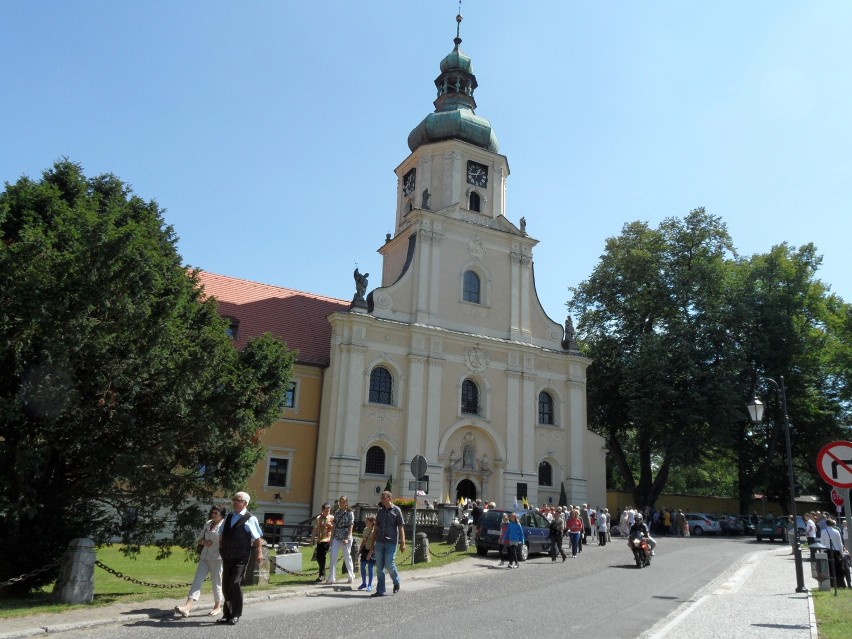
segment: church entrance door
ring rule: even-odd
[[[477,490],[475,485],[470,479],[463,479],[457,484],[456,502],[463,497],[469,500],[475,500],[477,497]]]

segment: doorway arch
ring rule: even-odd
[[[463,479],[457,484],[456,491],[456,500],[457,502],[463,497],[469,500],[476,500],[477,496],[477,489],[475,484],[470,479]]]

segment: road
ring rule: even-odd
[[[553,564],[547,556],[533,556],[516,571],[498,567],[496,555],[470,560],[470,571],[459,574],[439,574],[429,579],[404,579],[399,595],[375,598],[346,586],[318,586],[307,595],[248,605],[237,627],[214,625],[211,617],[193,616],[187,619],[157,619],[64,633],[66,638],[206,638],[211,633],[226,636],[326,638],[390,637],[397,639],[425,639],[469,635],[488,636],[508,631],[520,637],[557,633],[560,638],[575,630],[591,637],[636,638],[685,603],[694,601],[706,587],[737,564],[744,555],[769,547],[750,538],[707,538],[661,539],[652,566],[638,570],[623,540],[615,540],[605,547],[589,546],[577,558]]]

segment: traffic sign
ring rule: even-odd
[[[837,489],[832,489],[831,493],[831,497],[832,501],[838,508],[844,506],[844,500],[840,493]]]
[[[417,480],[421,480],[428,470],[428,464],[426,458],[421,455],[415,455],[411,461],[411,473]]]
[[[835,441],[824,446],[817,455],[817,469],[825,481],[831,485],[840,488],[852,488],[852,442],[844,441]]]

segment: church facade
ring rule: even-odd
[[[435,499],[481,498],[506,506],[526,498],[532,504],[557,503],[563,484],[570,503],[605,504],[604,440],[586,428],[586,368],[591,362],[579,353],[569,318],[564,326],[547,317],[536,295],[532,252],[538,242],[527,234],[524,219],[512,223],[504,205],[509,167],[489,121],[476,113],[474,93],[478,83],[469,57],[461,50],[458,34],[453,49],[441,62],[434,110],[408,135],[410,153],[395,170],[398,178],[394,231],[379,250],[384,262],[379,286],[366,294],[366,277],[356,270],[356,294],[349,307],[330,313],[329,365],[323,384],[318,436],[313,511],[323,501],[342,495],[371,504],[392,474],[396,494],[412,497],[410,463],[416,454],[428,461],[429,497]]]

